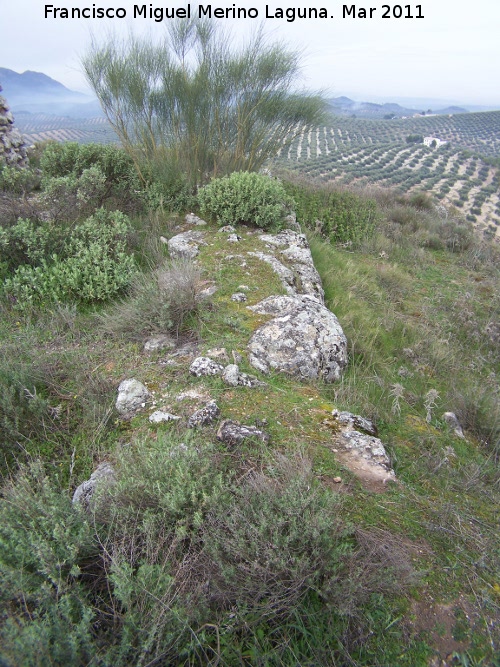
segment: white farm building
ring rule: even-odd
[[[439,139],[435,137],[424,137],[423,144],[429,147],[430,147],[433,142],[435,142],[435,147],[439,147],[448,143],[449,142],[445,141]]]

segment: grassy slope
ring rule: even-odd
[[[310,457],[317,480],[342,492],[345,519],[363,529],[377,528],[382,546],[390,551],[404,543],[423,579],[407,596],[391,600],[374,597],[368,611],[370,632],[347,665],[426,665],[433,649],[443,656],[456,652],[456,664],[493,665],[494,647],[498,647],[499,578],[498,559],[500,551],[496,509],[499,501],[498,448],[499,420],[489,399],[498,395],[498,348],[485,336],[485,326],[498,320],[499,271],[468,256],[387,244],[381,257],[376,242],[356,252],[338,249],[312,236],[311,245],[316,265],[322,276],[328,304],[342,322],[350,347],[350,365],[341,384],[330,386],[302,384],[282,376],[273,376],[265,388],[250,390],[227,388],[219,379],[192,379],[185,363],[171,368],[159,363],[163,355],[145,356],[140,344],[105,339],[95,332],[93,315],[62,311],[47,314],[43,327],[6,316],[2,324],[2,346],[6,356],[31,351],[53,380],[48,392],[51,404],[62,404],[67,437],[59,440],[48,433],[42,444],[26,444],[31,456],[40,454],[68,490],[87,477],[99,460],[113,455],[116,444],[142,433],[154,439],[156,430],[147,422],[147,414],[121,424],[111,412],[117,384],[126,377],[137,377],[155,391],[158,406],[189,415],[189,407],[175,402],[176,393],[191,385],[204,388],[221,406],[222,418],[235,418],[247,423],[266,419],[272,440],[270,452],[246,452],[246,469],[267,464],[279,452]],[[260,321],[229,297],[242,282],[250,287],[248,306],[281,289],[274,274],[254,258],[243,267],[239,258],[227,259],[225,255],[245,252],[261,245],[256,236],[240,230],[244,240],[236,247],[212,231],[199,256],[206,280],[215,280],[219,288],[210,307],[189,324],[197,331],[200,352],[220,346],[244,352],[249,335]],[[330,448],[331,434],[324,420],[334,406],[375,418],[388,449],[399,481],[383,494],[373,494],[338,464]],[[441,420],[442,412],[455,409],[466,425],[466,440],[455,439]],[[319,648],[327,630],[319,619],[308,641]],[[430,422],[426,418],[430,389],[438,392],[430,407]],[[259,648],[261,657],[271,648],[263,639]],[[205,438],[214,439],[216,429],[207,427]],[[332,482],[337,475],[344,479],[340,487]],[[244,362],[241,370],[252,371]]]

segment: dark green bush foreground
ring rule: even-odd
[[[395,548],[392,559],[374,547],[377,538],[356,532],[343,521],[340,497],[316,483],[308,462],[302,458],[278,461],[277,465],[237,480],[237,470],[229,470],[226,455],[196,439],[182,445],[174,438],[163,435],[155,442],[137,441],[117,455],[115,479],[94,498],[89,514],[71,504],[67,493],[59,491],[39,463],[24,468],[5,488],[1,499],[0,560],[2,591],[1,657],[10,665],[202,665],[214,660],[230,666],[266,654],[266,665],[323,664],[344,654],[346,642],[353,651],[375,624],[366,611],[379,593],[407,586],[413,575],[411,566]],[[308,642],[318,633],[316,614],[321,606],[328,608],[329,630],[322,643]],[[290,648],[288,632],[294,634],[294,648]]]

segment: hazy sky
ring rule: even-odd
[[[235,8],[256,8],[258,19],[219,20],[240,36],[250,31],[262,20],[271,37],[282,38],[293,47],[304,49],[304,84],[311,89],[322,89],[332,95],[347,94],[359,100],[372,100],[386,98],[432,98],[472,104],[500,105],[500,0],[419,0],[420,5],[387,5],[397,13],[400,6],[404,12],[402,18],[382,18],[386,1],[354,5],[356,9],[375,7],[372,18],[343,17],[343,4],[336,0],[298,1],[297,5],[278,1],[267,4],[258,0],[234,2]],[[101,40],[111,31],[126,34],[130,31],[150,33],[152,39],[161,34],[165,26],[149,18],[133,17],[134,5],[144,5],[126,0],[52,0],[57,8],[124,8],[127,18],[79,19],[45,18],[45,0],[0,0],[0,65],[21,72],[27,70],[42,71],[73,89],[86,91],[86,83],[80,71],[79,59],[89,43],[91,30]],[[285,18],[270,18],[281,8],[326,8],[328,17],[315,19],[301,18],[289,23]],[[185,2],[154,1],[145,3],[147,8],[173,8],[186,6]],[[233,1],[211,4],[212,9],[232,7]],[[404,18],[408,9],[414,17],[420,11],[424,18]],[[204,3],[191,2],[191,12],[197,14],[199,5]]]

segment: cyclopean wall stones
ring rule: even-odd
[[[21,167],[26,166],[28,162],[27,153],[27,147],[21,134],[13,125],[14,121],[12,114],[4,97],[0,95],[0,167],[4,164]],[[3,90],[0,84],[0,92]]]

